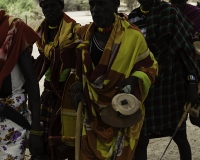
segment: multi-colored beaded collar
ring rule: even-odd
[[[108,33],[112,31],[114,24],[113,25],[105,28],[97,27],[97,31],[104,33]]]

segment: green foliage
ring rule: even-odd
[[[7,5],[2,1],[4,0],[0,0],[0,9],[2,9],[7,10]]]
[[[137,5],[138,7],[138,3],[137,0],[124,0],[124,1],[127,5],[129,11],[132,11]]]
[[[36,8],[36,4],[37,5],[35,1],[31,0],[0,0],[0,9],[2,9],[6,10],[7,13],[13,16],[18,17],[24,20],[26,19],[25,17],[29,18],[33,15]]]
[[[65,5],[64,10],[65,12],[70,11],[78,11],[89,10],[89,5],[88,0],[72,0],[74,1],[70,0],[65,0]]]

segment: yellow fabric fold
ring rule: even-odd
[[[58,47],[60,50],[61,51],[74,43],[77,43],[79,41],[79,37],[76,35],[74,35],[76,29],[80,27],[80,25],[76,23],[76,25],[74,22],[70,22],[68,23],[63,19],[60,24],[59,26],[59,30],[56,35],[53,42],[48,44],[48,43],[45,42],[44,33],[44,31],[41,36],[42,40],[42,44],[44,45],[44,48],[36,43],[38,47],[38,48],[42,53],[43,51],[46,58],[51,59],[52,51],[54,48]]]

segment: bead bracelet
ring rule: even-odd
[[[30,130],[30,134],[38,136],[42,136],[43,135],[43,131],[40,131]]]

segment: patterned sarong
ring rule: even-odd
[[[24,159],[25,145],[25,141],[28,135],[26,129],[24,129],[20,126],[12,121],[3,117],[0,117],[0,122],[1,126],[0,131],[0,156],[2,160],[7,159],[19,160],[23,160]],[[1,103],[6,104],[12,107],[16,110],[18,111],[26,117],[26,118],[30,123],[30,112],[27,107],[26,103],[26,99],[24,94],[14,94],[16,95],[12,95],[6,98],[1,98],[0,101]]]

